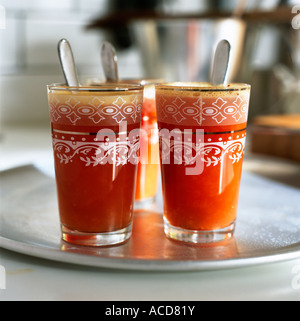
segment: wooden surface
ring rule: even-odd
[[[112,28],[117,26],[126,25],[132,21],[137,20],[144,20],[148,19],[159,20],[167,20],[190,19],[211,19],[232,18],[232,14],[217,12],[219,11],[211,11],[203,14],[199,13],[189,14],[169,14],[163,13],[153,10],[124,10],[117,12],[113,12],[104,17],[93,20],[87,27],[87,29],[91,29]],[[240,17],[248,23],[255,23],[259,22],[268,23],[289,23],[289,25],[296,14],[292,14],[292,8],[288,6],[280,6],[272,11],[257,11],[247,12]]]
[[[299,162],[300,162],[300,115],[296,114],[291,115],[282,115],[260,116],[255,118],[250,126],[249,131],[251,138],[251,152],[261,154],[281,157]]]

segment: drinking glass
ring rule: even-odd
[[[155,85],[164,81],[161,79],[139,79],[132,78],[128,79],[122,79],[117,82],[119,83],[138,84],[144,86],[144,91],[142,111],[139,160],[137,172],[135,195],[135,209],[146,209],[153,205],[158,191],[159,167],[159,153],[158,130],[156,113],[155,92]],[[103,84],[103,81],[98,79],[88,79],[87,83],[92,86]]]
[[[132,82],[138,82],[144,86],[144,92],[141,127],[140,144],[140,159],[138,164],[135,195],[135,209],[150,207],[154,202],[158,191],[159,165],[159,147],[158,130],[156,113],[155,92],[155,84],[163,81],[156,79],[147,79],[145,80],[132,80]]]
[[[48,85],[48,96],[53,145],[57,193],[62,235],[63,240],[75,244],[93,246],[105,246],[124,242],[130,238],[133,213],[134,196],[139,146],[139,137],[143,96],[143,86],[127,84],[105,84],[96,86],[69,87],[58,85]]]
[[[245,143],[248,109],[250,94],[250,86],[246,84],[230,84],[226,87],[220,86],[213,86],[207,83],[167,83],[156,86],[156,98],[158,125],[160,136],[160,154],[164,215],[164,227],[165,233],[169,238],[182,241],[196,243],[207,243],[225,240],[233,236],[237,213],[242,165]]]

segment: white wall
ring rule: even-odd
[[[107,0],[53,0],[49,1],[39,0],[0,0],[0,4],[5,10],[5,29],[0,29],[0,124],[21,123],[48,123],[48,114],[46,85],[51,83],[64,81],[60,67],[57,52],[57,43],[62,38],[66,38],[71,42],[80,80],[90,76],[103,78],[103,72],[100,63],[100,48],[102,41],[106,39],[106,33],[99,31],[86,31],[85,26],[95,18],[99,17],[107,12]],[[132,49],[118,54],[120,76],[125,77],[140,76],[141,72],[139,62],[139,54]]]

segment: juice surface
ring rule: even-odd
[[[196,166],[188,163],[184,157],[181,165],[173,161],[178,157],[178,153],[184,155],[184,149],[188,147],[191,142],[184,141],[184,134],[178,143],[172,136],[170,141],[166,142],[160,137],[161,149],[165,149],[169,143],[170,149],[170,164],[165,164],[164,159],[161,160],[163,197],[164,203],[164,216],[172,226],[190,230],[214,230],[224,228],[232,224],[236,218],[246,131],[249,90],[228,92],[183,92],[164,90],[158,90],[157,96],[158,112],[158,123],[159,129],[163,128],[170,131],[177,129],[182,133],[188,129],[193,133],[192,137],[193,149],[185,154],[192,159],[198,157],[203,163],[203,172],[196,175],[187,175],[186,168]],[[199,129],[204,131],[199,149],[195,148],[197,142],[195,132]]]
[[[135,183],[139,144],[139,132],[141,117],[142,94],[105,97],[95,93],[91,94],[83,93],[77,95],[62,93],[49,93],[50,116],[51,120],[57,191],[61,224],[71,230],[89,233],[111,232],[128,226],[132,219]],[[126,127],[123,126],[126,120]],[[101,135],[98,130],[102,130]]]

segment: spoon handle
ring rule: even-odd
[[[79,86],[79,84],[75,65],[72,51],[71,47],[69,43],[66,39],[61,39],[58,44],[58,52],[61,65],[66,82],[68,86],[75,86],[75,87]]]
[[[212,72],[211,83],[214,85],[221,85],[225,86],[227,85],[228,77],[228,68],[230,55],[231,47],[230,43],[226,40],[221,40],[218,45],[216,49],[214,59]]]
[[[119,78],[118,75],[118,71],[117,58],[116,51],[112,44],[106,41],[102,44],[101,53],[101,57],[102,65],[106,78],[107,82],[117,82]]]

